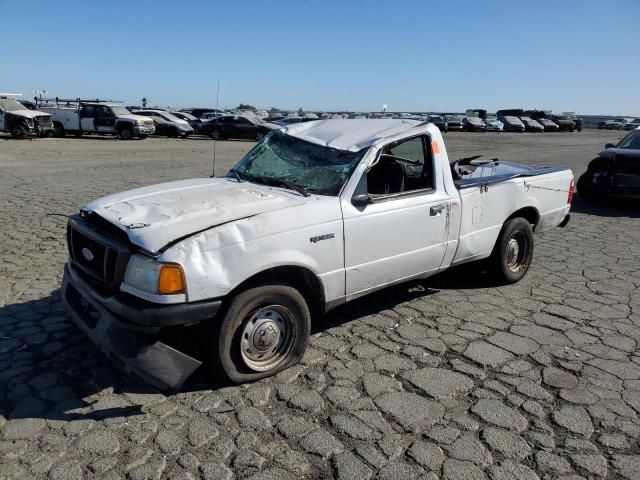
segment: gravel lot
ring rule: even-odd
[[[495,288],[485,276],[466,268],[378,293],[332,312],[316,328],[303,364],[264,381],[239,387],[209,386],[198,376],[179,394],[163,395],[122,375],[72,323],[60,304],[58,288],[66,255],[64,218],[47,214],[70,214],[92,198],[141,185],[210,174],[213,142],[203,139],[154,139],[126,141],[98,137],[93,139],[43,139],[20,141],[0,139],[0,478],[83,478],[260,479],[336,478],[345,479],[436,479],[637,478],[640,467],[640,247],[639,210],[589,206],[577,200],[569,227],[537,236],[533,268],[520,284]],[[480,154],[536,164],[568,163],[578,176],[603,145],[620,137],[619,132],[587,131],[570,134],[447,134],[446,141],[451,157]],[[224,172],[253,145],[245,142],[217,143],[218,175]]]

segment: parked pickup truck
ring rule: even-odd
[[[35,135],[45,137],[49,135],[52,130],[52,123],[51,116],[47,113],[35,110],[31,110],[27,108],[21,103],[7,95],[0,94],[0,132],[6,132],[11,134],[13,138],[23,138],[29,135]]]
[[[88,204],[68,221],[69,260],[64,271],[62,296],[74,319],[96,344],[129,372],[161,388],[176,388],[204,362],[216,376],[236,384],[267,377],[299,362],[307,347],[312,322],[319,315],[352,299],[400,282],[431,276],[452,266],[488,258],[492,270],[505,284],[520,281],[529,269],[534,252],[534,233],[568,223],[573,190],[573,173],[563,167],[532,167],[471,157],[450,163],[440,131],[433,124],[410,120],[326,120],[302,123],[276,130],[259,142],[225,177],[178,181],[115,194]]]
[[[145,138],[156,131],[153,119],[139,115],[133,114],[118,102],[74,99],[48,99],[38,105],[40,109],[50,114],[53,120],[54,136],[63,137],[68,133],[80,136],[85,133],[111,134],[117,135],[122,139],[130,139],[134,137]]]

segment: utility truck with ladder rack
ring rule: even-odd
[[[46,99],[36,99],[38,108],[50,114],[53,120],[54,136],[63,137],[68,133],[81,136],[86,133],[97,134],[106,134],[117,135],[120,139],[127,140],[136,137],[143,139],[149,135],[155,133],[155,126],[153,120],[147,117],[133,114],[123,106],[121,102],[109,100],[62,99],[57,97]]]

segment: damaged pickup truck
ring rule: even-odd
[[[530,268],[534,249],[534,233],[568,223],[573,190],[573,172],[563,167],[532,167],[473,157],[450,163],[440,131],[433,124],[407,120],[362,120],[311,121],[273,131],[254,147],[225,177],[178,181],[115,194],[90,203],[68,221],[69,260],[64,270],[63,299],[76,322],[109,357],[130,373],[158,387],[176,389],[204,362],[214,378],[239,383],[270,376],[299,362],[307,349],[312,321],[325,312],[348,301],[399,282],[430,276],[456,265],[488,258],[493,272],[505,283],[519,282]]]

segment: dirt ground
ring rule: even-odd
[[[99,353],[67,316],[58,297],[65,256],[65,217],[97,197],[143,185],[179,179],[211,176],[214,142],[203,138],[120,141],[109,137],[23,140],[0,137],[0,479],[169,478],[177,480],[246,478],[437,479],[637,478],[640,467],[640,294],[640,211],[616,206],[593,206],[576,199],[569,227],[538,235],[532,270],[518,285],[493,287],[485,277],[459,270],[377,293],[328,314],[315,329],[303,363],[270,379],[239,387],[207,385],[200,375],[181,392],[166,395],[128,378]],[[539,134],[449,133],[444,138],[451,158],[476,154],[530,164],[568,164],[578,178],[605,143],[617,141],[623,132],[588,130],[580,132]],[[254,145],[247,141],[216,142],[216,175],[222,175]]]

